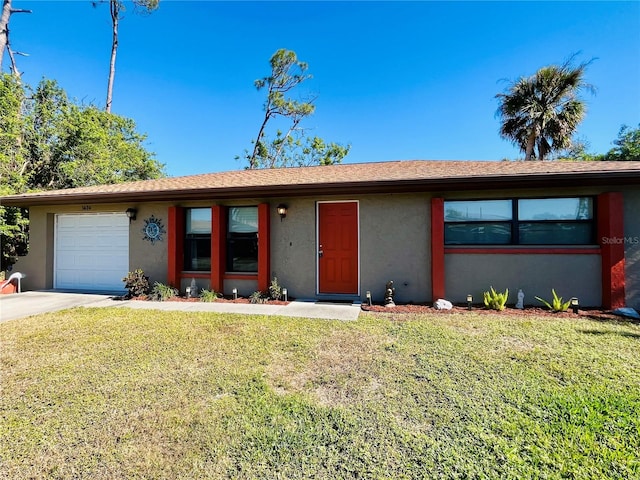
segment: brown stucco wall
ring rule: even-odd
[[[522,289],[525,295],[525,305],[543,305],[533,298],[538,295],[548,301],[552,297],[551,288],[555,289],[557,293],[565,299],[578,296],[581,306],[597,306],[601,304],[601,261],[599,255],[575,255],[557,254],[553,255],[535,254],[446,254],[445,259],[446,289],[446,299],[456,303],[465,303],[467,294],[473,294],[474,303],[482,303],[483,292],[489,290],[491,286],[500,291],[509,288],[510,295],[508,304],[516,304],[518,289]]]
[[[53,215],[48,215],[46,209],[35,207],[29,208],[29,248],[28,255],[23,257],[19,257],[12,271],[17,272],[21,272],[27,276],[22,281],[22,290],[31,290],[52,288],[53,276]],[[52,267],[47,268],[48,264]]]
[[[254,292],[258,290],[258,283],[257,279],[255,280],[233,279],[224,279],[224,295],[232,295],[233,288],[237,288],[238,295],[242,297],[248,297]],[[204,284],[204,280],[201,282]]]
[[[625,275],[626,279],[625,286],[626,305],[640,311],[640,190],[627,190],[623,191],[625,204],[624,208],[625,258]]]
[[[162,204],[154,203],[152,204],[146,204],[134,205],[138,209],[136,220],[130,221],[129,252],[129,256],[130,272],[139,268],[143,270],[148,277],[151,285],[155,282],[167,283],[167,237],[166,233],[162,235],[161,239],[152,243],[146,239],[143,230],[147,220],[152,216],[161,221],[165,231],[167,230],[168,210],[168,204]]]
[[[404,303],[411,302],[420,303],[428,301],[431,296],[430,230],[430,196],[425,194],[413,195],[391,195],[369,196],[361,198],[360,214],[361,236],[361,267],[362,297],[368,289],[374,301],[383,301],[386,281],[392,280],[394,284],[396,301]]]
[[[548,300],[551,296],[551,288],[555,288],[558,294],[566,298],[577,296],[583,306],[600,306],[602,299],[601,270],[601,255],[518,254],[514,255],[494,254],[490,255],[446,254],[446,298],[454,302],[464,302],[468,293],[474,295],[474,301],[482,302],[482,291],[488,290],[491,285],[503,291],[507,286],[510,290],[510,303],[515,304],[518,287],[522,288],[525,294],[525,304],[541,305],[533,296],[539,296]],[[604,186],[598,189],[578,187],[568,189],[562,188],[550,188],[543,190],[523,190],[480,192],[454,192],[442,195],[448,199],[530,197],[586,195],[597,195],[603,192],[621,190]],[[632,245],[626,245],[627,252],[627,298],[638,298],[640,260]],[[625,193],[625,232],[635,232],[628,235],[640,235],[638,231],[637,211],[640,206],[640,193],[635,189],[629,189]]]
[[[357,201],[359,206],[360,268],[360,292],[362,298],[367,290],[372,292],[373,299],[379,301],[383,299],[386,281],[393,280],[396,291],[396,300],[402,302],[425,302],[430,296],[430,274],[428,226],[429,222],[428,195],[373,195],[333,198],[328,197],[295,199],[283,198],[270,201],[273,209],[271,220],[271,263],[272,277],[277,276],[279,283],[288,289],[289,295],[296,298],[316,298],[317,257],[316,234],[316,202],[321,201]],[[288,215],[282,221],[275,211],[275,206],[281,203],[288,204]]]
[[[287,288],[289,296],[296,298],[314,298],[316,289],[316,234],[315,203],[314,199],[306,198],[299,198],[293,199],[283,198],[271,200],[271,277],[277,277],[280,285]],[[275,209],[281,202],[288,206],[287,216],[281,220]]]
[[[182,202],[183,207],[208,206],[217,203],[224,205],[249,205],[267,202],[271,205],[271,277],[277,276],[280,284],[288,289],[291,298],[316,298],[316,201],[354,200],[359,202],[360,254],[360,294],[363,299],[367,290],[371,291],[374,301],[382,301],[386,281],[393,279],[398,302],[431,302],[430,221],[430,193],[327,197],[253,199],[213,202]],[[563,297],[579,296],[582,305],[599,305],[601,300],[600,255],[563,255],[495,254],[489,255],[447,254],[445,258],[446,298],[455,302],[464,302],[468,293],[472,293],[477,301],[481,301],[482,292],[492,285],[501,291],[508,286],[512,292],[511,303],[515,303],[517,288],[524,289],[526,303],[535,305],[534,294],[548,299],[552,287]],[[167,227],[169,201],[135,205],[127,204],[89,205],[90,210],[83,210],[81,206],[32,207],[30,211],[31,225],[29,256],[20,258],[14,269],[27,275],[22,285],[27,290],[52,288],[55,214],[72,213],[123,212],[130,206],[138,209],[137,219],[130,224],[130,270],[142,268],[152,281],[167,282],[167,238],[153,244],[143,239],[144,220],[153,215]],[[459,192],[437,194],[446,198],[507,198],[511,196],[525,196],[595,194],[608,189],[603,187],[597,191],[593,189],[550,189],[541,191]],[[625,241],[627,279],[626,292],[628,305],[640,309],[640,242],[636,243]],[[637,219],[640,208],[640,190],[625,189],[625,237],[640,239],[640,223]],[[257,289],[257,283],[251,280],[226,279],[224,286],[225,293],[230,294],[232,288],[237,287],[241,296],[247,296]],[[279,203],[288,204],[288,215],[282,221],[275,211]],[[209,279],[195,279],[200,288],[209,288]],[[191,278],[186,274],[181,286],[183,291]]]

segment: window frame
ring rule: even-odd
[[[225,238],[225,273],[239,275],[257,275],[259,268],[259,243],[258,239],[259,227],[259,210],[258,205],[241,205],[237,206],[227,206],[227,216]],[[255,270],[239,270],[235,268],[234,261],[234,249],[233,242],[239,240],[243,242],[250,242],[254,244],[255,252]],[[240,209],[243,208],[254,208],[256,212],[256,223],[255,232],[232,232],[230,226],[232,218],[231,211],[234,209]]]
[[[209,233],[189,233],[187,229],[189,223],[188,219],[192,210],[207,210],[211,212],[210,207],[185,207],[184,219],[183,262],[184,267],[183,270],[189,272],[211,272],[211,260],[212,256],[211,247],[211,241],[213,233],[213,227],[211,213],[209,219],[210,226]],[[193,268],[192,260],[193,260],[192,254],[195,248],[196,253],[199,250],[194,246],[205,241],[208,246],[209,256],[209,262],[208,266],[199,267]]]
[[[481,198],[465,199],[444,199],[445,219],[447,202],[467,202],[495,200],[507,200],[511,202],[511,220],[500,221],[496,220],[444,221],[444,244],[448,247],[464,246],[483,247],[506,247],[513,246],[536,247],[561,246],[589,246],[596,245],[597,213],[597,198],[592,195],[582,195],[578,196],[556,196],[534,197]],[[584,197],[591,200],[591,219],[559,219],[521,220],[519,216],[519,200],[525,200],[583,199]],[[568,224],[572,225],[581,224],[590,226],[589,243],[537,243],[521,242],[521,228],[522,224]],[[499,224],[510,225],[510,243],[487,243],[479,242],[451,243],[447,242],[447,229],[449,225],[476,225],[481,226],[488,224]]]

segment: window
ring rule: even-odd
[[[211,267],[211,208],[191,208],[185,210],[185,215],[184,270],[191,271],[210,271]]]
[[[445,244],[509,244],[511,240],[512,200],[484,200],[482,201],[457,201],[445,202]]]
[[[258,269],[258,207],[229,207],[227,238],[227,271],[231,272],[248,273],[257,273]]]
[[[539,199],[535,200],[525,199],[518,200],[519,223],[518,234],[519,244],[529,245],[544,244],[570,245],[575,244],[588,244],[593,243],[593,199],[585,196],[580,198],[561,198]]]
[[[445,245],[582,245],[594,243],[594,203],[591,197],[519,199],[464,201],[445,201]]]

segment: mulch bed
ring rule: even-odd
[[[614,320],[638,322],[635,320],[616,315],[607,310],[587,308],[583,308],[579,309],[578,313],[574,314],[571,309],[565,312],[552,312],[546,309],[537,307],[526,307],[523,309],[507,308],[501,312],[478,306],[474,306],[470,312],[467,306],[456,305],[450,310],[439,310],[430,305],[422,304],[401,304],[394,307],[387,307],[383,305],[370,305],[362,304],[362,310],[365,311],[379,313],[390,313],[421,314],[425,313],[446,315],[471,313],[476,314],[519,316],[531,316],[557,318],[586,318],[600,320]]]
[[[214,303],[226,303],[247,304],[251,303],[249,298],[240,297],[236,299],[224,297],[219,297]],[[199,302],[201,301],[199,297],[192,297],[188,298],[184,297],[176,297],[171,298],[165,301],[176,302]],[[119,297],[118,299],[122,300],[145,301],[153,301],[147,296],[129,297]],[[270,305],[287,305],[291,302],[287,301],[273,300],[269,300],[261,304]]]
[[[466,305],[454,305],[451,310],[439,310],[428,304],[397,304],[393,308],[375,304],[370,306],[363,303],[360,308],[366,312],[392,314],[440,314],[445,315],[470,313],[492,315],[496,314],[512,316],[531,316],[555,318],[585,318],[599,320],[612,320],[638,323],[640,321],[613,314],[610,310],[591,308],[581,308],[576,315],[570,309],[565,312],[552,312],[547,309],[536,307],[527,307],[523,309],[507,308],[503,311],[499,312],[479,306],[474,306],[470,312]],[[234,299],[230,297],[217,298],[216,303],[226,303],[247,304],[251,303],[249,298],[241,297]],[[177,302],[200,302],[199,298],[173,297],[166,301]],[[151,301],[148,296],[131,297],[120,297],[120,300]],[[291,301],[269,300],[262,304],[271,305],[288,305]]]

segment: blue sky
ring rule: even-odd
[[[337,2],[228,2],[161,0],[159,9],[150,15],[136,15],[130,7],[121,23],[113,106],[113,112],[135,119],[140,131],[148,135],[147,147],[164,164],[170,177],[244,168],[245,164],[233,158],[251,147],[263,116],[264,93],[255,90],[253,80],[269,75],[269,58],[279,47],[294,50],[313,76],[299,93],[317,95],[315,114],[304,123],[310,134],[352,146],[345,163],[413,159],[454,160],[496,160],[519,157],[519,151],[500,137],[495,95],[505,89],[509,81],[532,74],[543,65],[560,64],[576,52],[578,61],[596,60],[587,68],[586,80],[597,88],[596,95],[584,94],[589,111],[577,134],[589,142],[592,153],[608,152],[622,124],[637,126],[640,121],[640,2]],[[72,98],[104,106],[111,38],[108,5],[92,6],[89,0],[64,1],[14,0],[14,7],[33,9],[32,15],[14,15],[11,21],[12,47],[31,56],[17,58],[25,80],[34,85],[43,77],[57,80]]]

